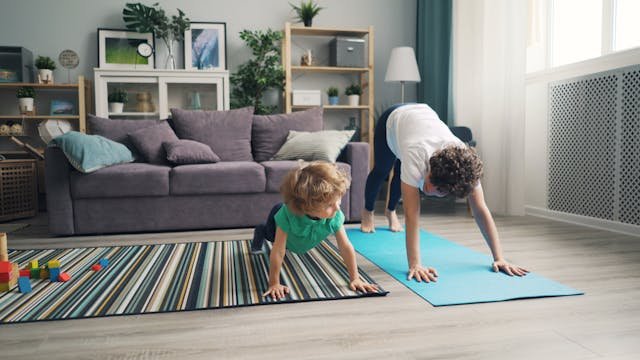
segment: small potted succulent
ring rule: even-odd
[[[303,22],[305,27],[312,27],[312,20],[323,8],[316,3],[312,0],[307,1],[301,0],[300,5],[298,6],[290,3],[291,7],[295,11],[297,18],[298,22]]]
[[[128,96],[126,92],[122,89],[116,87],[108,96],[108,103],[110,113],[123,113],[124,104],[128,102]]]
[[[329,105],[338,105],[339,97],[338,98],[339,92],[339,91],[337,87],[332,87],[334,86],[327,88],[327,93],[328,97]]]
[[[22,115],[32,115],[34,112],[34,105],[35,91],[33,87],[25,86],[18,89],[16,95],[18,99],[19,105],[19,110]]]
[[[362,91],[361,86],[356,84],[351,84],[353,85],[350,85],[346,88],[345,93],[347,95],[349,103],[349,106],[358,106],[360,101],[359,101]]]
[[[38,70],[38,74],[39,82],[40,83],[48,84],[53,83],[53,72],[56,68],[55,62],[49,57],[45,56],[38,56],[35,62],[35,66]]]

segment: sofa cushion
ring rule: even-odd
[[[163,146],[163,142],[171,142],[179,140],[170,126],[165,122],[140,129],[128,134],[129,139],[135,146],[138,151],[148,163],[162,165],[168,164],[167,158],[167,154]]]
[[[271,193],[276,193],[280,191],[280,187],[284,178],[289,171],[300,166],[298,161],[284,160],[286,161],[265,161],[259,164],[265,168],[266,182],[266,192]],[[350,164],[338,162],[336,164],[338,168],[350,176],[351,172]]]
[[[260,164],[250,161],[245,162],[221,162],[213,164],[205,164],[183,165],[175,167],[171,170],[171,195],[179,195],[218,194],[243,193],[255,193],[264,192],[266,184],[264,169]]]
[[[149,120],[137,119],[133,120],[121,119],[109,119],[99,117],[89,114],[87,118],[89,133],[96,135],[100,135],[109,139],[126,145],[136,157],[140,157],[135,147],[128,138],[128,134],[140,129],[165,122],[165,120]]]
[[[323,130],[323,110],[320,106],[312,109],[285,114],[265,115],[253,115],[251,140],[254,160],[259,162],[269,160],[274,156],[286,140],[290,130],[313,132]]]
[[[76,172],[70,172],[70,185],[72,197],[76,199],[83,198],[135,197],[150,196],[165,196],[169,195],[169,177],[170,167],[143,163],[130,163],[117,165],[102,169],[90,174],[83,174]]]
[[[85,173],[90,173],[109,166],[124,163],[128,163],[134,161],[131,151],[124,145],[110,140],[98,135],[87,135],[82,132],[71,131],[55,138],[51,141],[50,146],[56,146],[61,149],[71,165],[80,172]]]
[[[214,153],[208,145],[196,141],[183,139],[170,142],[165,142],[163,145],[167,154],[167,160],[172,163],[178,165],[194,164],[211,163],[215,163],[221,161],[218,155]]]
[[[327,131],[307,132],[290,131],[285,143],[272,158],[274,160],[295,160],[299,159],[307,161],[321,160],[331,162],[335,162],[341,152],[353,136],[355,132],[354,130],[325,130]]]
[[[204,111],[171,109],[173,127],[179,138],[193,140],[206,144],[224,161],[254,161],[251,152],[251,130],[253,107],[244,108],[225,111]]]

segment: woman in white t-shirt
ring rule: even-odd
[[[368,176],[365,191],[365,208],[362,214],[361,231],[370,233],[375,231],[373,217],[374,203],[383,182],[393,167],[394,175],[391,181],[388,203],[385,212],[391,231],[402,231],[402,227],[397,217],[395,209],[402,195],[405,216],[407,253],[409,268],[408,280],[414,278],[418,281],[436,281],[437,273],[435,269],[421,266],[419,237],[420,191],[429,196],[441,197],[451,194],[459,198],[468,196],[469,204],[478,226],[493,255],[492,269],[511,275],[522,276],[529,272],[525,269],[509,263],[504,259],[496,227],[490,211],[486,206],[480,180],[482,173],[482,163],[475,151],[453,135],[447,125],[441,121],[436,113],[427,104],[397,104],[386,110],[377,122],[374,137],[374,167]]]

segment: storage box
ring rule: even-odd
[[[365,67],[365,39],[351,38],[337,37],[330,41],[330,66],[349,67]]]
[[[321,94],[321,90],[292,90],[292,106],[320,106],[322,103]]]
[[[21,47],[0,46],[0,82],[6,83],[19,82],[29,83],[34,82],[33,69],[34,66],[32,53],[28,49]]]
[[[20,218],[36,216],[37,210],[37,190],[36,167],[36,161],[31,159],[26,159],[22,160],[6,160],[0,161],[0,221],[5,221]]]

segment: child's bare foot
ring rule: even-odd
[[[371,233],[375,232],[374,217],[374,212],[363,209],[361,215],[362,219],[361,220],[361,231],[365,233]]]
[[[399,232],[403,231],[403,228],[397,216],[396,211],[393,211],[385,210],[385,215],[387,218],[389,225],[389,227],[390,231],[395,232]]]

